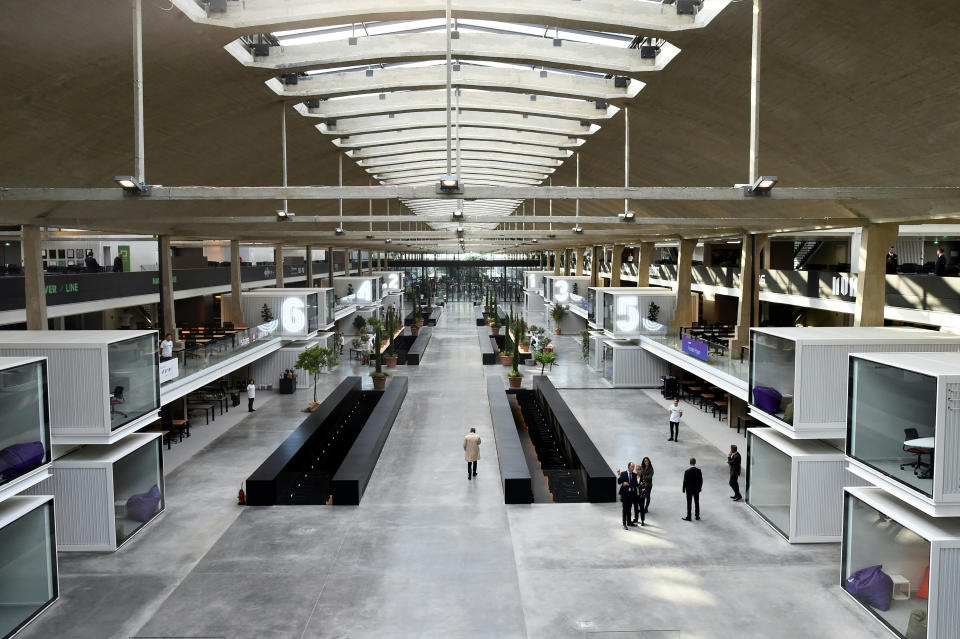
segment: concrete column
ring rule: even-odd
[[[374,270],[374,257],[372,251],[368,250],[368,275],[372,275]]]
[[[566,277],[571,275],[571,269],[570,260],[573,250],[568,248],[564,250],[563,255],[564,264],[563,265],[563,273]]]
[[[242,286],[240,244],[239,240],[231,240],[230,245],[231,291],[230,304],[223,320],[232,322],[235,325],[244,325],[241,300],[242,294]]]
[[[749,331],[751,326],[756,323],[758,316],[759,291],[760,255],[767,243],[767,236],[763,234],[743,235],[740,264],[741,281],[740,286],[740,298],[738,310],[738,320],[735,332],[735,338],[731,345],[730,355],[739,358],[739,347],[749,345]]]
[[[863,227],[859,251],[856,307],[854,315],[854,326],[883,326],[886,288],[886,255],[890,246],[894,244],[899,232],[899,225],[895,223],[871,224]]]
[[[599,246],[593,246],[591,250],[591,275],[590,286],[595,287],[599,286],[599,271],[601,247]]]
[[[586,252],[586,247],[577,247],[576,274],[578,276],[584,276],[584,264]]]
[[[305,248],[306,274],[306,287],[311,289],[314,285],[313,259],[312,252],[312,246],[308,245]]]
[[[170,235],[158,235],[158,257],[160,272],[160,295],[162,318],[162,335],[171,334],[175,345],[178,341],[175,312]]]
[[[614,245],[612,251],[611,280],[611,286],[617,287],[621,285],[622,253],[623,255],[624,245]]]
[[[561,275],[561,268],[560,249],[554,250],[554,275]]]
[[[376,254],[377,264],[377,269],[378,271],[382,271],[384,270],[383,261],[383,257],[381,252],[377,250]]]
[[[333,247],[328,247],[327,255],[328,271],[328,286],[333,288],[334,274],[334,252]]]
[[[691,297],[692,265],[692,255],[697,243],[697,239],[682,239],[679,244],[677,289],[676,287],[677,300],[675,316],[670,325],[672,329],[677,330],[682,326],[690,326],[695,316],[695,311]]]
[[[276,287],[280,288],[284,288],[284,277],[283,262],[284,258],[283,253],[283,244],[279,243],[275,245],[275,259],[276,281]]]
[[[384,270],[389,270],[389,268],[388,251],[384,251],[383,258],[383,266]]]
[[[363,275],[362,249],[357,249],[356,266],[356,275]]]
[[[653,242],[644,242],[639,245],[639,252],[637,257],[638,287],[645,287],[649,286],[649,276],[651,263],[655,245]]]
[[[22,251],[24,269],[25,301],[27,330],[47,330],[48,326],[47,316],[46,293],[41,248],[41,228],[36,225],[22,225],[21,230]]]

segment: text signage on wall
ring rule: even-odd
[[[161,384],[174,379],[178,377],[179,374],[178,369],[178,360],[174,358],[159,363],[159,381]]]

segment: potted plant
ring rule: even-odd
[[[391,305],[387,310],[385,319],[386,325],[386,329],[388,333],[388,346],[384,358],[388,368],[396,368],[398,358],[396,352],[394,342],[394,338],[399,318],[395,314],[394,308]]]
[[[318,378],[324,368],[331,368],[339,363],[335,352],[331,349],[313,346],[300,353],[294,366],[295,368],[303,370],[311,376],[313,383],[313,400],[305,407],[304,412],[312,412],[319,404],[317,400],[317,386]]]
[[[508,374],[509,387],[515,389],[521,387],[523,374],[518,370],[519,360],[519,349],[514,349],[512,356],[512,369]]]
[[[501,326],[499,322],[495,316],[488,321],[491,331],[491,335],[499,335],[499,333]]]
[[[581,353],[582,357],[586,360],[589,355],[589,349],[590,331],[584,329],[579,332],[580,339]]]
[[[358,314],[353,321],[353,325],[357,330],[358,334],[362,334],[366,332],[366,326],[367,324],[365,319]]]
[[[566,314],[566,309],[565,305],[560,304],[556,304],[551,311],[551,315],[556,325],[555,331],[556,335],[560,335],[561,333],[560,325],[561,321]]]
[[[660,310],[660,306],[653,301],[651,301],[648,310],[648,319],[652,322],[657,322]]]
[[[413,312],[414,325],[418,328],[424,326],[424,317],[421,308],[418,302],[414,307]],[[418,333],[412,333],[415,335]]]
[[[374,390],[384,390],[385,386],[386,378],[389,374],[382,370],[381,345],[381,324],[377,318],[372,317],[368,319],[368,323],[374,330],[374,354],[375,370],[370,375],[373,381]]]
[[[544,373],[544,369],[546,365],[553,365],[556,361],[556,354],[553,352],[549,352],[541,351],[536,354],[535,358],[537,363],[541,364],[541,375],[545,374]]]
[[[274,318],[271,308],[265,303],[264,303],[260,311],[261,317],[263,323],[267,323],[271,322]]]

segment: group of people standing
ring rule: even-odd
[[[633,461],[629,462],[626,471],[617,470],[619,490],[622,504],[622,524],[625,530],[632,526],[645,526],[645,519],[649,509],[654,471],[651,460],[644,456],[638,468]]]

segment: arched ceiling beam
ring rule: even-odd
[[[477,164],[473,166],[464,168],[473,172],[481,171],[486,175],[494,175],[508,177],[513,176],[532,179],[539,181],[547,180],[548,174],[525,169],[512,168],[494,164]],[[445,172],[445,167],[442,163],[418,168],[408,168],[403,170],[373,174],[374,179],[380,180],[416,177],[434,177],[438,180]]]
[[[520,131],[513,131],[508,134],[502,129],[485,127],[460,127],[457,134],[461,140],[478,140],[498,142],[508,135],[510,141],[514,142],[566,148],[574,148],[582,145],[586,139],[576,136]],[[446,127],[431,127],[427,128],[406,130],[396,133],[388,132],[351,135],[332,139],[333,144],[342,148],[358,148],[428,141],[446,140]]]
[[[461,172],[460,177],[463,182],[472,184],[491,183],[495,185],[538,185],[543,180],[535,179],[516,178],[508,177],[500,177],[486,174],[482,168],[472,169],[472,172]],[[390,185],[428,183],[436,183],[442,173],[441,171],[434,180],[426,179],[412,178],[396,179],[388,178],[380,181],[383,184]]]
[[[617,102],[629,101],[640,92],[645,84],[627,77],[627,82],[618,81],[627,86],[614,86],[619,82],[614,78],[541,70],[482,66],[463,64],[453,70],[452,83],[457,87],[487,89],[526,94],[539,94]],[[297,77],[297,84],[286,84],[276,77],[267,80],[266,85],[280,97],[296,99],[376,93],[384,91],[438,89],[446,86],[446,70],[443,65],[435,66],[396,66],[379,69],[331,72]]]
[[[466,152],[459,154],[461,162],[471,161],[484,161],[513,164],[522,170],[527,170],[531,167],[538,167],[542,170],[559,168],[563,161],[556,159],[518,156],[493,152]],[[423,152],[385,158],[375,158],[359,160],[357,164],[360,168],[390,170],[385,167],[399,167],[394,170],[403,170],[404,166],[414,163],[436,162],[445,161],[446,155],[444,151],[427,153]],[[454,151],[454,161],[457,155]],[[476,166],[476,162],[471,165]]]
[[[611,75],[632,75],[664,69],[679,52],[678,48],[668,43],[663,44],[655,57],[642,57],[639,48],[622,48],[518,34],[459,32],[459,37],[451,40],[452,56],[458,60],[479,60],[580,70]],[[397,62],[432,60],[445,56],[447,44],[445,32],[382,35],[355,38],[330,41],[288,46],[271,46],[267,56],[254,56],[249,48],[239,40],[226,47],[227,51],[245,66],[287,72]]]
[[[556,25],[562,27],[633,33],[647,31],[679,31],[705,27],[731,0],[704,0],[702,8],[694,14],[679,14],[675,6],[653,1],[619,0],[580,0],[576,2],[557,2],[553,0],[452,0],[452,9],[455,17],[464,19],[493,20]],[[174,4],[193,21],[247,31],[262,31],[266,27],[304,28],[389,20],[411,20],[444,17],[446,0],[408,0],[401,3],[378,0],[253,0],[225,3],[225,11],[214,11],[211,4],[205,8],[193,0],[173,0]]]
[[[600,129],[599,125],[586,122],[539,116],[529,116],[513,113],[474,111],[462,111],[459,115],[459,126],[464,127],[483,127],[577,136],[591,135]],[[316,125],[316,128],[324,134],[346,136],[361,134],[443,126],[446,121],[446,113],[438,111],[400,113],[394,116],[380,115],[332,120]]]
[[[567,149],[533,144],[518,144],[511,142],[497,142],[467,139],[460,139],[460,149],[464,154],[474,152],[491,152],[529,158],[536,157],[554,159],[564,159],[570,157],[573,152]],[[445,154],[447,141],[443,140],[367,147],[360,149],[352,149],[345,152],[346,156],[358,161],[369,159],[387,159],[397,156],[401,156],[413,153],[426,153],[437,152]]]
[[[464,90],[457,101],[461,109],[476,111],[503,111],[578,120],[602,120],[612,118],[620,109],[605,102],[494,91]],[[298,103],[294,107],[302,116],[328,119],[333,119],[414,111],[447,110],[445,91],[425,90],[350,96],[331,100],[321,100],[314,104]]]

